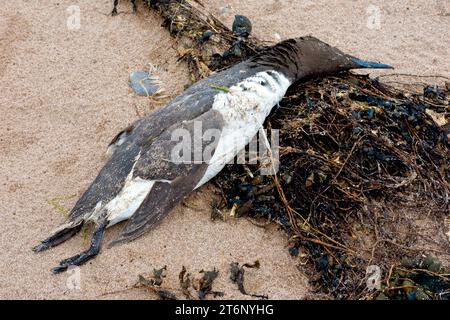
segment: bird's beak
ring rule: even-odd
[[[393,69],[393,67],[389,65],[381,63],[369,61],[362,60],[354,57],[351,57],[351,59],[355,64],[357,69],[358,68],[365,68],[384,69]]]

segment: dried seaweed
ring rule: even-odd
[[[339,298],[361,298],[366,296],[365,271],[367,264],[378,265],[385,274],[391,265],[400,258],[422,251],[416,246],[418,234],[414,234],[415,222],[425,212],[429,212],[428,218],[442,221],[449,211],[449,159],[448,142],[444,132],[426,113],[427,105],[420,96],[407,98],[398,95],[367,77],[348,74],[342,76],[310,81],[292,88],[277,110],[267,119],[266,126],[280,130],[280,171],[276,177],[260,176],[256,165],[249,165],[252,177],[239,165],[229,165],[215,180],[226,196],[226,206],[230,208],[237,204],[251,217],[264,217],[280,224],[292,237],[291,255],[296,256],[300,248],[306,251],[314,268],[314,280],[318,289]],[[448,243],[441,243],[442,252],[448,250]],[[268,190],[264,194],[257,190]],[[272,187],[275,182],[279,188]]]
[[[238,286],[239,291],[244,295],[252,296],[253,297],[263,299],[268,299],[268,295],[251,294],[246,291],[244,285],[244,279],[245,269],[243,268],[255,268],[259,269],[260,265],[259,261],[257,260],[252,264],[246,263],[241,266],[240,266],[238,262],[234,262],[230,264],[230,279],[232,282],[237,284]]]
[[[450,300],[450,274],[443,272],[441,264],[431,255],[421,256],[412,259],[408,258],[402,259],[401,264],[391,268],[389,277],[387,284],[372,294],[375,299],[396,299],[419,300],[429,300],[433,299],[444,300]]]
[[[386,293],[399,284],[389,281],[393,271],[402,258],[411,258],[429,251],[449,255],[449,245],[446,239],[433,240],[442,233],[441,227],[449,211],[450,187],[450,157],[449,94],[448,87],[425,87],[423,92],[414,94],[382,83],[367,76],[346,73],[339,75],[292,85],[278,109],[266,120],[265,127],[280,130],[280,171],[275,176],[261,176],[257,165],[229,165],[214,181],[221,189],[225,199],[221,206],[215,206],[216,216],[227,207],[236,216],[246,215],[257,218],[261,217],[279,224],[291,237],[290,253],[295,257],[302,250],[310,265],[310,280],[318,290],[339,299],[377,298],[366,286],[366,266],[375,265],[389,276],[383,280],[383,295],[387,298],[395,297]],[[152,8],[157,10],[164,20],[163,24],[178,41],[181,59],[187,60],[193,81],[241,61],[263,48],[265,43],[251,36],[241,44],[243,54],[226,56],[220,53],[235,46],[237,38],[226,26],[197,6],[185,0],[152,1]],[[418,232],[417,219],[426,219],[436,222],[428,234]],[[208,29],[215,34],[206,41],[197,41]],[[441,293],[450,288],[447,282],[443,282]],[[444,298],[441,294],[430,298]]]
[[[143,286],[158,295],[161,300],[178,300],[175,294],[167,290],[161,288],[162,283],[165,276],[164,272],[166,271],[167,267],[165,266],[160,269],[154,269],[153,273],[153,277],[149,279],[145,278],[143,275],[139,275],[139,279],[137,284],[135,287]]]
[[[163,21],[162,26],[166,28],[172,36],[178,39],[178,53],[180,56],[180,60],[186,61],[191,74],[192,81],[196,81],[208,75],[213,71],[228,67],[236,63],[262,49],[260,41],[250,36],[243,41],[239,36],[235,34],[218,19],[212,15],[205,12],[199,4],[193,1],[181,0],[149,0],[148,3],[151,9],[155,10],[161,17]],[[238,45],[240,55],[230,54],[233,50],[229,50]],[[206,38],[205,33],[209,35]]]
[[[187,299],[192,299],[192,297],[189,291],[189,287],[191,286],[191,281],[189,272],[188,274],[184,265],[183,267],[182,265],[182,269],[179,275],[179,282],[183,293]]]
[[[213,291],[212,289],[212,285],[214,281],[218,276],[219,275],[219,271],[214,268],[212,271],[206,271],[202,270],[199,272],[203,274],[203,275],[201,279],[199,281],[198,296],[200,300],[201,300],[205,299],[206,295],[211,294],[215,297],[220,295],[220,297],[224,295],[224,293],[220,291]]]

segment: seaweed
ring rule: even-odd
[[[234,283],[236,283],[240,292],[244,295],[252,296],[253,297],[263,299],[268,299],[268,295],[250,294],[245,290],[244,283],[244,277],[245,269],[243,268],[255,268],[259,269],[260,265],[259,261],[257,260],[252,264],[246,263],[241,266],[240,266],[238,262],[234,262],[230,264],[230,280]]]
[[[225,196],[224,206],[235,210],[256,218],[263,217],[279,224],[291,237],[290,255],[297,256],[300,248],[308,253],[313,283],[318,290],[342,299],[371,297],[364,282],[366,265],[378,265],[385,274],[398,259],[426,250],[416,246],[418,236],[415,232],[415,219],[421,218],[421,212],[430,212],[431,219],[442,221],[449,212],[449,170],[450,156],[446,139],[441,129],[426,112],[428,106],[421,101],[396,95],[383,86],[383,99],[379,89],[369,89],[376,85],[368,76],[345,75],[310,81],[291,89],[276,111],[266,120],[266,127],[280,129],[280,172],[275,176],[260,176],[258,165],[248,165],[253,175],[251,177],[241,165],[231,164],[214,180]],[[448,244],[441,243],[442,253],[446,254]]]
[[[373,293],[374,299],[386,299],[428,300],[434,299],[443,300],[450,300],[450,274],[444,273],[441,265],[437,259],[430,255],[402,259],[399,265],[393,266],[390,271],[390,275],[386,285]]]
[[[56,197],[51,199],[47,201],[53,208],[65,218],[68,218],[69,214],[69,213],[61,203],[61,201],[64,201],[69,200],[75,197],[77,195],[70,195],[68,196]]]
[[[139,275],[138,282],[135,286],[136,287],[142,286],[148,289],[158,295],[161,300],[178,300],[175,294],[167,290],[161,288],[162,283],[165,276],[164,272],[168,269],[165,265],[163,268],[158,269],[154,269],[153,273],[153,277],[149,279],[145,278],[143,275]]]
[[[191,78],[193,82],[207,76],[213,71],[228,67],[239,62],[244,58],[249,56],[262,49],[259,44],[260,42],[254,37],[245,34],[245,38],[239,34],[234,33],[218,19],[205,11],[199,1],[175,0],[146,0],[150,8],[158,13],[162,19],[162,26],[166,28],[172,36],[179,40],[178,52],[181,60],[186,61],[191,74]],[[238,48],[239,54],[229,54],[229,52],[234,52]]]
[[[161,268],[153,270],[153,275],[148,278],[142,275],[138,275],[138,281],[131,289],[143,287],[154,293],[162,300],[178,300],[181,293],[186,299],[193,300],[197,299],[190,292],[191,288],[197,291],[198,299],[202,300],[206,298],[207,295],[212,295],[215,297],[223,297],[224,292],[212,290],[213,283],[219,275],[219,271],[214,268],[212,271],[206,271],[202,270],[199,272],[203,276],[200,278],[196,278],[192,279],[190,273],[188,273],[184,265],[178,276],[180,288],[163,288],[163,283],[166,276],[167,267],[165,266]],[[105,293],[106,294],[112,294],[125,291],[129,289],[128,289]]]
[[[220,296],[220,297],[224,295],[224,293],[220,291],[213,291],[212,289],[212,285],[214,281],[218,276],[219,275],[219,271],[214,268],[212,271],[206,271],[202,270],[199,272],[203,274],[203,275],[201,279],[199,281],[198,296],[200,300],[201,300],[205,299],[206,295],[211,294],[215,297]]]
[[[189,291],[189,287],[191,286],[191,282],[190,275],[187,271],[185,267],[186,266],[182,266],[182,269],[179,275],[179,281],[182,292],[185,296],[188,299],[192,299],[192,297]]]

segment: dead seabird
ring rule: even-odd
[[[96,225],[89,248],[81,253],[60,262],[59,266],[53,269],[54,273],[62,272],[72,265],[80,265],[98,254],[105,228],[124,220],[129,220],[118,237],[110,245],[128,242],[137,238],[152,228],[192,191],[201,186],[217,175],[230,160],[251,141],[261,127],[274,106],[278,104],[291,84],[302,79],[326,75],[357,68],[391,68],[387,65],[361,60],[346,54],[313,37],[303,37],[284,41],[229,69],[212,75],[196,83],[166,105],[138,120],[117,135],[108,147],[111,156],[94,181],[76,203],[67,220],[53,232],[51,236],[32,249],[39,252],[59,244],[75,235],[85,223],[92,222]],[[183,144],[183,156],[188,156],[188,161],[179,161],[172,156],[181,154],[179,140],[174,139],[174,133],[186,135],[193,138],[187,146]],[[202,157],[207,154],[211,156],[206,160]],[[198,160],[198,150],[201,156]]]

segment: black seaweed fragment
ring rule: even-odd
[[[214,281],[218,276],[219,275],[219,271],[214,268],[212,271],[206,271],[202,270],[199,272],[203,274],[203,275],[199,282],[199,286],[198,295],[199,299],[201,300],[205,299],[206,295],[211,294],[215,297],[220,296],[220,297],[224,295],[224,292],[218,291],[212,291],[212,285]]]
[[[268,295],[251,294],[246,292],[244,285],[244,277],[245,269],[243,268],[257,268],[257,270],[260,266],[260,264],[258,260],[252,264],[246,263],[241,266],[240,266],[238,262],[234,262],[230,264],[230,279],[232,282],[237,284],[238,286],[239,291],[244,295],[252,296],[253,297],[263,299],[268,299]]]

